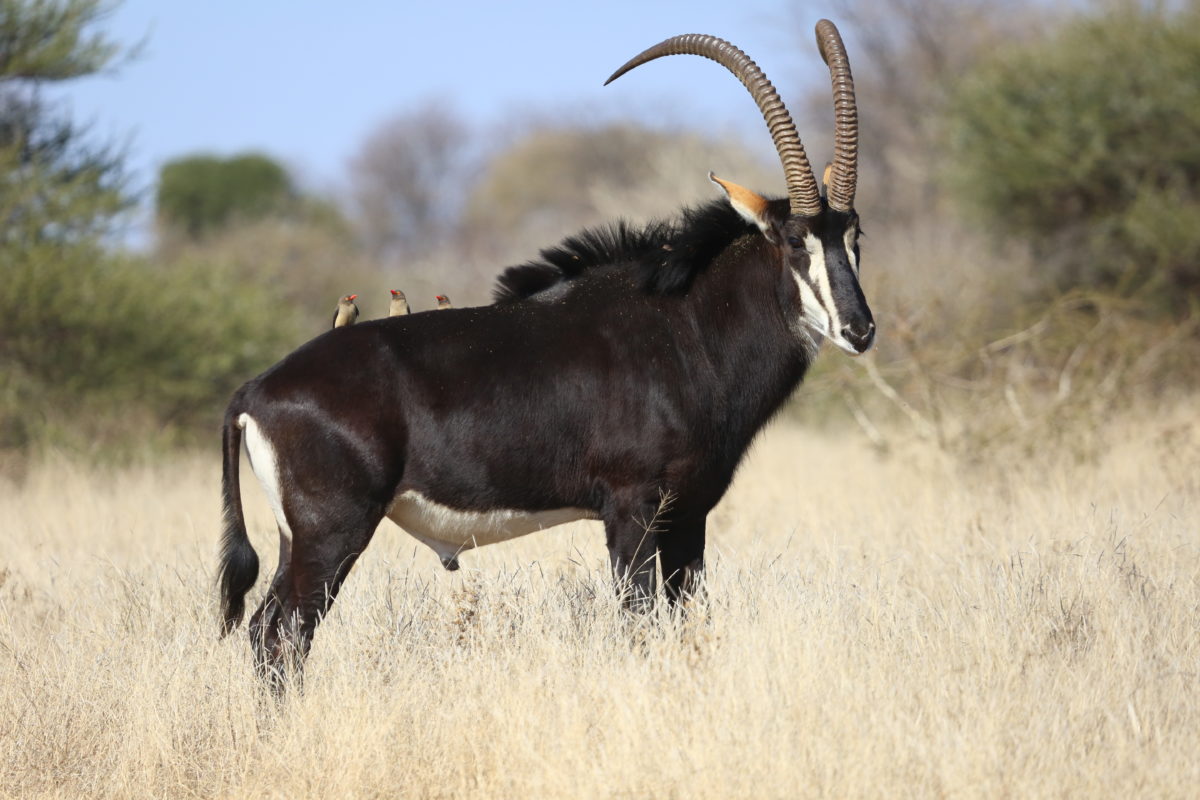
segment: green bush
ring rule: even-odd
[[[160,171],[156,208],[160,222],[171,228],[183,231],[193,238],[198,238],[233,221],[251,220],[287,211],[297,200],[290,176],[284,167],[268,157],[255,154],[245,154],[226,159],[203,155],[180,158],[165,164]]]
[[[1170,12],[1129,2],[1093,16],[1075,17],[1038,41],[999,51],[965,75],[949,104],[950,158],[948,175],[960,196],[971,204],[996,233],[1028,237],[1059,288],[1081,285],[1143,292],[1162,308],[1177,311],[1187,306],[1200,284],[1200,77],[1200,11],[1196,7]]]
[[[121,152],[113,145],[93,141],[86,128],[76,124],[55,104],[45,102],[42,87],[97,72],[111,65],[120,53],[118,46],[91,30],[105,13],[98,0],[69,0],[33,2],[26,0],[0,0],[0,270],[20,251],[42,241],[70,242],[104,232],[114,215],[128,206]]]
[[[0,469],[7,470],[38,449],[57,446],[97,456],[189,439],[201,432],[211,437],[231,389],[302,341],[295,313],[273,305],[265,282],[214,259],[178,258],[167,265],[107,251],[102,240],[119,213],[129,205],[122,152],[77,125],[56,105],[43,102],[43,86],[91,74],[113,65],[121,49],[95,29],[107,10],[98,0],[0,0],[0,281]],[[254,209],[261,203],[252,187],[271,187],[275,195],[291,189],[285,172],[268,159],[253,157],[234,162],[235,185],[229,191],[247,193]]]
[[[46,444],[99,454],[115,446],[177,442],[216,430],[225,401],[235,386],[273,362],[302,340],[295,315],[268,312],[272,301],[265,286],[247,282],[231,269],[200,262],[173,264],[168,275],[137,258],[109,256],[97,249],[45,247],[6,270],[10,290],[0,294],[0,359],[5,365],[0,392],[0,447],[26,449]]]

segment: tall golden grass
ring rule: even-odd
[[[46,461],[0,497],[0,795],[8,797],[687,797],[1191,797],[1200,783],[1200,616],[1200,405],[1188,402],[1124,415],[1095,428],[1087,460],[1055,447],[1018,462],[962,464],[920,441],[879,456],[856,432],[821,434],[781,420],[761,437],[727,498],[710,517],[709,593],[686,618],[627,619],[610,596],[602,532],[590,522],[467,553],[460,573],[443,572],[432,554],[385,522],[317,635],[303,688],[277,703],[253,677],[245,631],[219,642],[211,587],[219,520],[217,460],[208,455],[111,472]],[[249,524],[265,568],[252,600],[262,592],[277,549],[271,518],[257,487],[246,486]]]

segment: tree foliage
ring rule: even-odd
[[[682,204],[704,202],[719,196],[707,176],[711,170],[764,191],[782,194],[781,172],[775,163],[765,166],[738,141],[715,139],[688,132],[653,128],[630,122],[612,122],[594,126],[554,124],[533,129],[493,155],[468,195],[459,237],[476,252],[512,255],[505,243],[520,241],[527,255],[584,226],[606,223],[619,218],[636,219],[671,216]]]
[[[942,208],[945,197],[938,180],[938,168],[944,155],[947,98],[958,78],[996,48],[1027,40],[1044,13],[1035,0],[840,0],[830,13],[846,38],[855,81],[859,112],[861,192],[855,202],[864,215],[880,223],[908,226],[929,218],[931,206]],[[828,80],[817,80],[804,108],[815,123],[804,127],[804,138],[813,159],[821,159],[832,145],[833,111]],[[804,45],[797,50],[798,78],[807,82],[820,77],[819,62],[814,63],[812,19],[797,20],[796,39]]]
[[[111,218],[128,204],[121,155],[111,144],[90,142],[87,132],[41,96],[43,85],[97,72],[114,62],[120,49],[102,35],[90,31],[104,14],[97,0],[70,0],[66,2],[29,2],[25,0],[0,0],[0,240],[9,252],[47,240],[64,241],[102,231]]]
[[[1039,41],[995,52],[964,77],[951,103],[951,178],[961,197],[973,205],[997,232],[1031,238],[1045,263],[1058,267],[1061,281],[1148,291],[1169,306],[1182,305],[1200,286],[1200,63],[1200,10],[1195,6],[1175,11],[1124,2],[1099,14],[1071,19]]]
[[[351,197],[360,233],[367,250],[377,258],[393,260],[423,256],[445,242],[453,232],[463,203],[462,195],[470,159],[467,153],[470,137],[468,126],[455,112],[438,103],[431,102],[389,118],[370,134],[350,163]]]
[[[50,442],[91,454],[136,442],[183,441],[194,432],[214,430],[224,401],[239,382],[277,358],[299,340],[299,331],[291,315],[263,313],[273,300],[265,286],[246,281],[236,270],[202,260],[173,263],[168,280],[143,259],[110,255],[94,247],[37,249],[26,264],[11,273],[0,311],[4,317],[0,351],[5,373],[0,401],[0,447],[26,448]]]
[[[297,194],[288,171],[281,164],[262,154],[242,154],[227,158],[205,155],[194,155],[167,162],[160,171],[156,207],[159,223],[194,238],[199,238],[233,222],[250,221],[274,214],[285,213],[296,205]]]
[[[294,316],[262,313],[269,300],[266,288],[216,263],[184,260],[164,269],[142,258],[113,254],[102,237],[129,203],[122,151],[96,138],[43,98],[43,86],[95,73],[112,65],[122,49],[95,28],[104,18],[99,0],[0,0],[0,276],[5,290],[0,291],[0,467],[14,463],[9,453],[27,453],[46,443],[96,453],[137,442],[172,440],[216,425],[223,399],[240,380],[269,363],[298,338]]]
[[[29,2],[25,0],[0,0],[0,74],[7,79],[42,80],[60,80],[92,74],[108,65],[118,55],[120,48],[102,34],[91,29],[104,16],[104,7],[98,2],[83,0],[72,2]]]

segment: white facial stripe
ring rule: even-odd
[[[841,327],[836,306],[833,300],[824,249],[819,239],[814,235],[810,233],[805,236],[805,245],[810,257],[809,274],[820,298],[821,303],[827,315],[827,324],[826,333],[837,339],[837,332]]]
[[[290,541],[293,536],[282,506],[282,495],[275,453],[271,444],[262,432],[254,419],[244,412],[238,418],[238,424],[245,432],[246,450],[253,470],[263,488],[274,514],[281,533]]]
[[[849,262],[852,269],[857,276],[858,270],[857,257],[854,249],[854,245],[857,239],[857,227],[850,224],[844,234],[844,243]]]
[[[827,329],[828,318],[817,297],[810,286],[793,270],[792,274],[801,298],[801,314],[797,324],[794,329],[797,333],[806,337],[814,346],[818,346]],[[810,329],[815,335],[811,334],[806,328]]]

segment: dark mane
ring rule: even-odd
[[[747,222],[724,200],[717,200],[699,207],[685,209],[677,220],[655,221],[636,229],[624,221],[608,226],[586,230],[565,239],[558,245],[541,251],[539,259],[508,268],[499,276],[493,294],[496,303],[514,302],[575,279],[595,268],[632,268],[637,270],[639,284],[650,294],[673,294],[685,292],[697,274],[703,271],[719,253],[737,238],[757,229]]]

